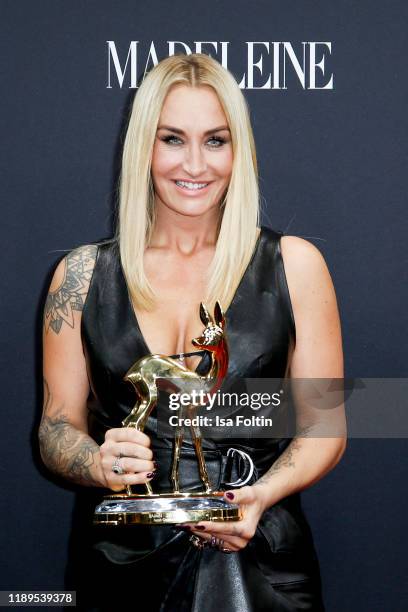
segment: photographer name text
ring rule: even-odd
[[[179,428],[184,426],[189,427],[268,427],[272,427],[273,422],[272,418],[262,417],[264,416],[253,415],[250,417],[245,417],[242,415],[237,415],[232,418],[230,417],[220,417],[219,415],[215,415],[214,417],[206,415],[198,415],[194,417],[183,417],[176,415],[170,416],[168,421],[170,426]]]

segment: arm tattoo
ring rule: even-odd
[[[91,486],[104,486],[93,477],[91,469],[95,462],[95,454],[99,452],[99,447],[93,439],[70,424],[67,417],[62,411],[52,417],[43,415],[39,430],[39,437],[42,459],[50,470],[76,483]]]
[[[303,437],[307,437],[307,434],[314,428],[311,426],[307,426],[297,431],[296,435],[288,446],[273,464],[269,470],[260,478],[256,482],[256,484],[263,484],[268,482],[272,476],[283,468],[296,467],[295,458],[296,451],[300,450],[301,446],[300,439]]]
[[[49,291],[46,300],[44,312],[44,325],[46,333],[51,328],[57,335],[65,321],[70,327],[74,327],[74,311],[82,311],[95,264],[98,246],[94,245],[87,245],[78,248],[69,253],[64,259],[65,268],[63,281],[60,287],[54,291]]]
[[[71,425],[63,410],[63,405],[53,417],[46,415],[46,411],[52,402],[52,397],[47,380],[43,377],[44,387],[44,408],[39,430],[39,440],[42,459],[50,470],[68,479],[80,484],[91,486],[104,486],[92,476],[91,468],[95,465],[95,454],[99,453],[99,446],[90,436]]]

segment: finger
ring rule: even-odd
[[[197,530],[203,535],[208,533],[216,535],[217,537],[232,536],[248,540],[252,538],[255,532],[248,522],[244,520],[239,521],[218,522],[206,521],[201,521],[195,524],[191,524],[185,523],[184,526],[188,526],[192,529]]]
[[[146,472],[147,473],[153,472],[155,468],[153,461],[144,460],[125,457],[121,457],[119,465],[123,468],[125,472],[132,473]]]
[[[242,549],[247,545],[247,541],[241,538],[230,536],[224,534],[220,534],[216,536],[222,543],[217,548],[227,548],[232,551],[235,552]],[[194,529],[190,532],[198,536],[207,542],[211,542],[211,536],[216,534],[205,534],[201,531],[195,531]]]
[[[213,534],[220,538],[223,535],[234,536],[240,537],[240,531],[234,522],[222,522],[202,521],[196,524],[186,523],[182,526],[188,526],[191,530],[194,529],[200,532],[203,536],[207,534]]]
[[[112,474],[112,477],[110,477],[110,484],[117,488],[120,484],[124,488],[129,485],[143,484],[152,480],[155,475],[147,475],[152,473],[142,472],[144,473],[132,474],[124,474],[118,475]]]
[[[137,429],[129,427],[122,427],[120,428],[113,428],[108,430],[105,434],[105,440],[112,440],[115,442],[132,442],[146,447],[150,447],[150,438],[143,432],[137,430]]]
[[[121,457],[118,462],[119,466],[126,472],[133,473],[143,472],[148,473],[152,472],[156,470],[155,462],[147,460],[129,458],[127,457]],[[101,453],[101,464],[105,474],[115,473],[112,468],[117,457],[116,455]]]
[[[113,461],[113,458],[122,457],[127,457],[148,460],[153,460],[153,453],[150,448],[131,442],[116,442],[108,438],[100,447],[101,456],[106,457],[108,461]]]
[[[112,442],[112,446],[108,447],[114,456],[119,456],[126,457],[149,460],[153,460],[153,453],[150,448],[129,442]]]
[[[239,504],[244,504],[251,503],[255,497],[253,489],[249,486],[246,486],[239,489],[235,489],[232,491],[224,491],[224,499],[230,503]]]

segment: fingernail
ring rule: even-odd
[[[234,494],[230,492],[226,492],[225,496],[226,494],[226,496],[229,500],[233,500],[234,498]]]
[[[201,531],[206,529],[206,527],[202,525],[197,525],[196,524],[195,529],[200,530],[201,530]]]
[[[154,468],[157,469],[158,467],[158,463],[155,461],[153,461]]]
[[[153,472],[147,473],[147,478],[154,478],[156,476],[156,472],[155,471]]]
[[[178,526],[179,529],[184,530],[189,530],[192,528],[189,526]]]

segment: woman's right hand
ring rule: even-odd
[[[110,428],[105,435],[105,441],[100,447],[101,466],[104,477],[106,481],[106,486],[114,491],[122,491],[127,485],[142,484],[148,482],[154,478],[155,474],[156,465],[153,459],[153,454],[150,448],[150,438],[144,433],[130,427]],[[112,470],[113,462],[121,456],[119,464],[124,469],[125,473],[121,474],[115,474]]]

